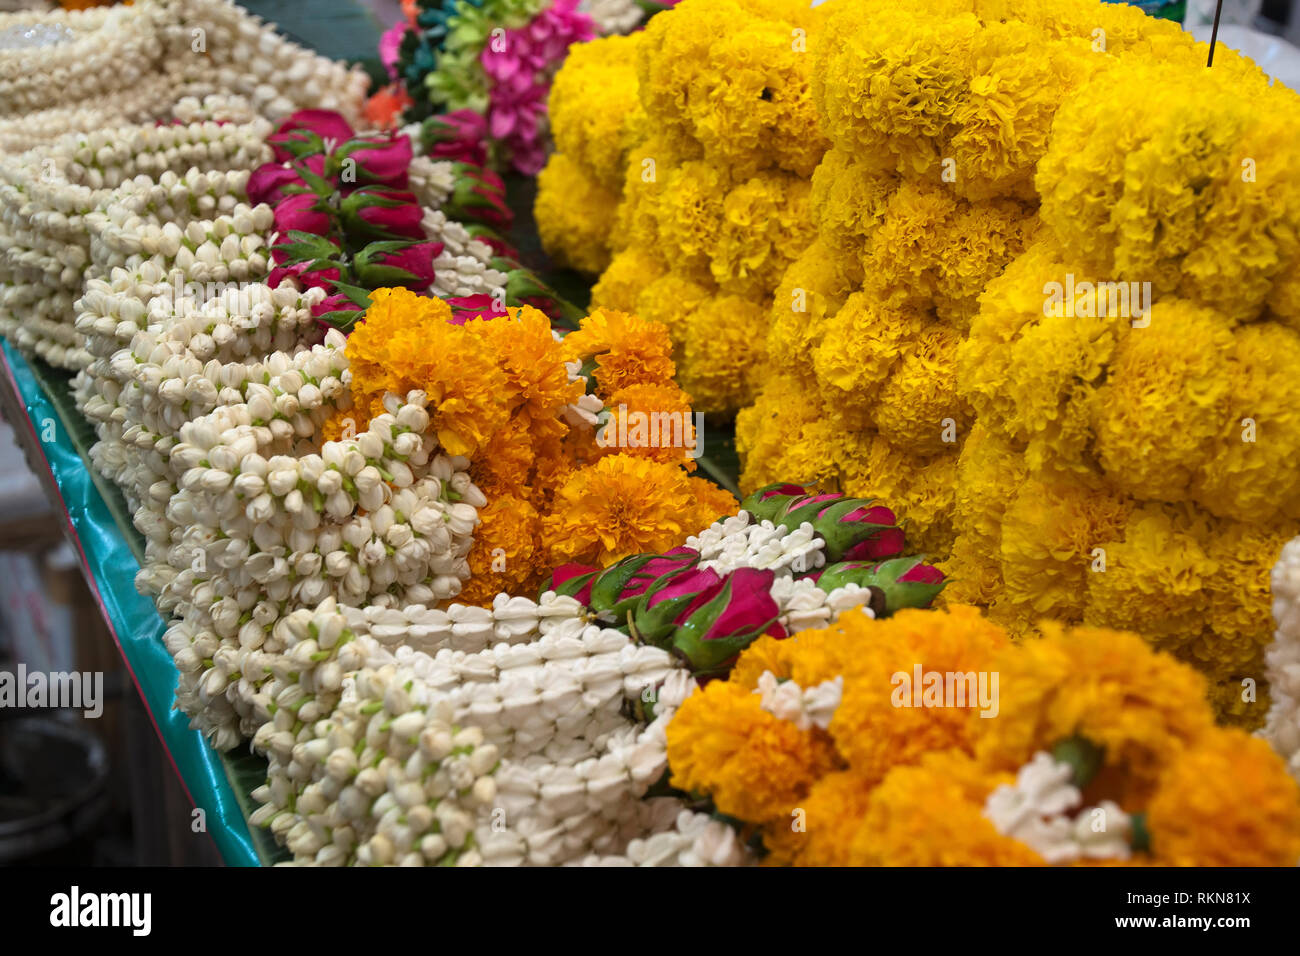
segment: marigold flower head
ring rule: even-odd
[[[829,737],[816,728],[801,731],[793,722],[779,719],[761,707],[760,696],[729,681],[714,681],[687,698],[667,727],[667,751],[673,786],[710,795],[720,811],[750,822],[789,821],[815,781],[838,766]]]
[[[665,274],[666,268],[657,257],[637,246],[631,246],[615,254],[610,264],[592,290],[592,307],[631,313],[637,312],[638,298],[651,283]]]
[[[594,372],[598,395],[607,402],[616,391],[637,384],[662,384],[671,380],[675,370],[671,355],[671,343],[664,327],[621,312],[599,308],[581,321],[579,329],[566,335],[562,344],[562,353],[566,361],[595,361]]]
[[[551,510],[542,520],[549,566],[575,562],[605,566],[631,554],[664,552],[716,520],[715,502],[698,498],[698,488],[680,467],[628,454],[605,455],[593,464],[580,467],[556,490]]]
[[[541,242],[558,263],[591,274],[599,274],[611,261],[610,234],[613,224],[607,211],[618,203],[618,194],[608,189],[564,153],[553,153],[538,177],[538,190],[534,211]]]
[[[1013,772],[1040,750],[1050,751],[1060,741],[1078,735],[1104,749],[1103,769],[1096,782],[1101,793],[1126,808],[1141,807],[1156,787],[1157,780],[1173,758],[1214,726],[1209,710],[1203,704],[1205,679],[1191,668],[1151,649],[1136,633],[1080,626],[1069,630],[1049,622],[1042,623],[1042,639],[1028,638],[1005,650],[990,666],[1000,674],[1000,711],[997,719],[976,721],[976,755],[989,766]]]
[[[1286,771],[1284,763],[1265,741],[1236,729],[1213,728],[1170,760],[1148,805],[1146,819],[1151,839],[1151,852],[1159,864],[1170,866],[1264,866],[1293,867],[1300,859],[1300,789]]]

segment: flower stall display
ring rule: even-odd
[[[1228,50],[1205,69],[1206,49],[1176,27],[1121,4],[937,0],[886,11],[861,3],[735,5],[731,0],[688,0],[633,38],[597,40],[558,74],[551,107],[559,149],[540,178],[538,226],[553,252],[579,268],[603,268],[592,300],[665,321],[672,331],[681,384],[706,410],[735,411],[744,490],[784,477],[894,502],[909,515],[917,544],[944,559],[955,582],[944,598],[981,605],[1015,634],[1031,633],[1039,617],[1136,631],[1206,672],[1218,714],[1252,727],[1263,721],[1268,572],[1282,543],[1296,532],[1296,367],[1300,360],[1295,311],[1300,195],[1287,177],[1300,126],[1298,97]],[[590,120],[612,96],[626,103],[624,133]],[[613,50],[616,43],[634,44],[636,66]],[[617,201],[616,220],[595,212]]]
[[[477,141],[494,167],[535,175],[545,162],[547,132],[546,105],[552,79],[571,46],[599,35],[623,34],[636,28],[651,8],[672,5],[639,3],[632,0],[407,0],[402,4],[406,16],[383,35],[379,53],[392,82],[375,93],[367,104],[367,116],[378,128],[393,128],[404,122],[442,123],[442,117],[477,126]]]

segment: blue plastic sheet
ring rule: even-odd
[[[257,866],[260,862],[249,828],[226,771],[226,764],[198,732],[189,728],[187,716],[172,708],[178,673],[161,639],[165,627],[151,600],[136,592],[133,580],[140,566],[70,437],[54,403],[45,392],[26,359],[7,342],[3,342],[3,357],[9,377],[28,415],[30,427],[59,492],[87,582],[102,611],[153,722],[195,807],[204,809],[206,827],[227,865]],[[25,423],[13,422],[16,430]]]

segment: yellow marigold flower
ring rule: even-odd
[[[938,292],[938,274],[945,247],[953,234],[952,223],[963,206],[950,190],[930,182],[904,181],[888,200],[879,226],[870,233],[866,243],[863,265],[865,276],[863,290],[884,305],[894,308],[929,308]]]
[[[818,393],[815,384],[796,375],[774,374],[766,377],[754,403],[739,412],[736,419],[736,448],[744,465],[740,478],[741,492],[748,493],[767,484],[783,481],[811,484],[835,476],[834,450],[836,437],[827,426],[820,403],[809,399]],[[796,448],[804,448],[804,454],[796,454]]]
[[[954,2],[888,7],[848,4],[830,8],[824,28],[838,40],[814,48],[813,95],[824,128],[838,148],[852,154],[869,156],[882,153],[893,157],[899,170],[914,176],[939,169],[943,146],[956,125],[954,113],[965,89],[981,24],[967,5]]]
[[[1039,225],[1035,209],[1013,200],[1000,200],[982,203],[962,203],[948,222],[946,242],[938,254],[938,270],[934,295],[937,315],[958,330],[967,330],[979,308],[979,298],[990,281],[1000,275],[1009,263],[1023,252],[1034,238]]]
[[[722,519],[736,514],[739,509],[739,503],[734,495],[710,481],[696,476],[689,476],[685,480],[693,498],[695,515],[693,522],[701,529]]]
[[[1219,410],[1221,427],[1199,472],[1195,493],[1197,502],[1214,514],[1254,522],[1284,516],[1292,521],[1300,517],[1300,470],[1295,465],[1300,456],[1300,376],[1295,375],[1300,363],[1300,333],[1274,322],[1261,322],[1233,331],[1234,348],[1228,366],[1228,397]]]
[[[686,155],[696,150],[712,161],[735,167],[742,179],[772,164],[808,177],[826,146],[819,130],[808,85],[812,61],[807,51],[816,34],[808,28],[821,14],[791,2],[740,5],[732,0],[698,0],[673,11],[673,16],[650,22],[638,50],[638,78],[642,103],[660,134]]]
[[[826,246],[826,253],[841,259],[848,278],[857,284],[863,280],[862,263],[868,238],[881,223],[889,200],[898,187],[897,177],[872,165],[872,157],[862,158],[834,147],[827,151],[812,177],[809,201],[811,218],[818,224],[820,242]]]
[[[828,737],[819,729],[801,730],[792,722],[775,717],[761,707],[760,696],[729,681],[714,681],[687,698],[667,727],[667,751],[673,786],[710,795],[719,811],[749,822],[789,821],[816,780],[838,767],[835,751]]]
[[[779,638],[763,635],[750,644],[738,657],[728,677],[730,682],[751,692],[757,688],[759,679],[768,670],[779,679],[791,678],[791,660],[796,651],[794,638]]]
[[[630,247],[617,253],[592,290],[592,307],[635,314],[640,294],[653,282],[665,274],[666,270],[660,259],[640,248]]]
[[[701,161],[690,161],[665,171],[659,170],[659,176],[667,175],[666,186],[657,193],[652,206],[658,242],[663,244],[660,254],[672,264],[674,270],[685,275],[711,276],[710,253],[723,229],[724,217],[724,200],[731,184],[727,169]],[[641,190],[629,190],[629,196]]]
[[[674,272],[670,272],[657,278],[644,287],[637,298],[633,312],[645,320],[660,323],[668,329],[674,348],[674,360],[681,363],[686,337],[686,320],[693,311],[717,294],[717,287],[709,280],[697,281]]]
[[[1211,311],[1180,300],[1163,300],[1151,310],[1150,327],[1129,335],[1120,343],[1097,401],[1096,445],[1099,461],[1114,485],[1138,498],[1174,501],[1188,499],[1195,476],[1223,431],[1223,408],[1231,383],[1222,357],[1233,349],[1233,338],[1228,320]]]
[[[1147,808],[1147,823],[1151,836],[1151,850],[1159,864],[1176,866],[1295,866],[1300,859],[1300,789],[1266,741],[1234,729],[1212,729],[1169,763]]]
[[[843,306],[855,285],[847,272],[850,262],[833,253],[823,240],[816,240],[787,269],[775,292],[767,335],[767,351],[771,361],[787,371],[796,372],[812,367],[814,350],[822,340],[830,320]],[[860,263],[853,259],[851,266],[860,269]]]
[[[716,519],[715,501],[698,497],[699,486],[679,467],[624,453],[601,457],[596,463],[580,467],[557,489],[549,513],[543,517],[543,539],[546,545],[548,567],[570,562],[607,565],[631,554],[666,551],[689,537]]]
[[[814,782],[808,794],[788,819],[779,819],[764,827],[763,840],[770,855],[764,859],[764,865],[801,866],[856,866],[855,841],[867,813],[872,792],[872,782],[851,771],[826,774]]]
[[[1185,647],[1185,655],[1208,673],[1224,677],[1258,677],[1263,668],[1263,653],[1273,638],[1274,622],[1271,612],[1271,571],[1285,543],[1292,535],[1288,528],[1218,519],[1201,526],[1206,532],[1202,542],[1207,558],[1215,564],[1216,570],[1206,583],[1209,598],[1206,625]],[[1240,698],[1242,688],[1239,681],[1233,681],[1235,697]],[[1268,708],[1265,703],[1257,708],[1261,714]]]
[[[763,363],[766,322],[766,308],[756,301],[732,295],[723,295],[705,301],[684,320],[685,340],[678,380],[702,412],[732,412],[748,404],[753,396],[753,383]]]
[[[891,443],[911,454],[927,456],[950,450],[956,434],[967,433],[972,416],[969,406],[956,392],[956,352],[961,338],[959,333],[947,327],[935,325],[922,331],[895,365],[880,388],[871,410],[871,418],[877,430],[890,438]]]
[[[836,314],[827,320],[823,337],[813,353],[813,364],[823,395],[831,402],[838,403],[847,401],[864,409],[870,407],[878,390],[901,357],[910,349],[926,324],[925,314],[913,309],[896,310],[880,304],[865,292],[854,292]]]
[[[1281,270],[1294,261],[1300,242],[1300,190],[1280,167],[1296,152],[1300,111],[1293,96],[1271,93],[1264,79],[1249,80],[1237,71],[1189,70],[1184,65],[1127,60],[1121,69],[1105,70],[1066,99],[1055,117],[1051,147],[1038,166],[1036,186],[1043,199],[1042,216],[1070,250],[1110,280],[1150,282],[1158,294],[1177,293],[1210,305],[1237,321],[1256,317]]]
[[[902,610],[888,619],[874,620],[859,612],[846,613],[837,621],[839,636],[835,643],[844,682],[842,698],[828,728],[839,752],[855,772],[870,780],[879,780],[895,765],[917,762],[927,751],[953,749],[970,751],[976,733],[972,724],[993,722],[979,718],[979,700],[971,701],[964,707],[937,708],[909,706],[921,689],[913,687],[914,671],[962,674],[988,672],[995,654],[1009,643],[1004,631],[984,618],[975,608],[957,606],[941,611]],[[802,686],[808,686],[823,674],[803,674],[797,648],[792,659],[792,676]]]
[[[925,755],[917,765],[895,767],[871,793],[864,817],[849,852],[853,865],[878,866],[1043,866],[1043,859],[1025,844],[1000,834],[983,813],[986,799],[998,785],[1014,783],[1014,773],[990,771],[959,751],[940,751]]]
[[[611,244],[616,250],[637,247],[648,250],[657,249],[660,243],[659,221],[662,216],[661,201],[668,191],[671,177],[684,158],[665,138],[660,131],[629,150],[625,171],[621,202],[616,212],[616,227],[611,238]]]
[[[1121,538],[1132,505],[1121,496],[1069,482],[1043,482],[1031,479],[1006,494],[1011,499],[1003,514],[1000,540],[995,554],[1000,554],[1006,602],[1015,607],[1024,620],[1031,622],[1042,615],[1075,622],[1082,617],[1087,601],[1090,579],[1109,576],[1117,562],[1110,545]],[[1106,547],[1104,573],[1097,572],[1095,548]]]
[[[562,343],[562,353],[565,361],[595,361],[594,375],[598,387],[597,392],[606,403],[615,392],[634,384],[661,384],[671,380],[675,370],[671,355],[671,343],[664,327],[618,311],[598,308],[581,321],[579,329],[565,336]]]
[[[504,495],[491,500],[487,506],[479,510],[480,525],[475,530],[473,546],[468,557],[471,575],[456,600],[464,604],[489,605],[497,593],[518,594],[533,590],[539,585],[538,551],[540,524],[538,512],[524,496]]]
[[[691,471],[695,470],[697,461],[689,455],[696,442],[694,420],[689,396],[674,384],[633,384],[613,393],[606,404],[613,416],[606,430],[608,434],[620,428],[618,419],[621,415],[630,440],[644,440],[647,444],[640,446],[611,444],[612,451],[644,457],[667,463],[676,463]],[[645,435],[639,434],[640,423],[644,423]]]
[[[586,273],[598,274],[609,265],[611,258],[609,234],[613,224],[607,211],[618,204],[619,195],[604,186],[565,154],[556,152],[552,155],[538,177],[538,189],[534,210],[539,235],[544,248],[558,263]]]
[[[1179,652],[1188,640],[1199,633],[1206,622],[1209,603],[1208,587],[1219,569],[1216,562],[1207,555],[1203,542],[1209,537],[1205,517],[1192,509],[1148,504],[1137,507],[1110,540],[1099,536],[1098,545],[1104,553],[1104,573],[1086,574],[1087,600],[1086,620],[1090,623],[1139,630],[1156,648]]]
[[[348,337],[346,352],[351,370],[353,399],[364,418],[381,413],[384,393],[393,392],[402,395],[419,388],[429,394],[429,410],[441,445],[450,455],[474,455],[505,422],[508,414],[499,397],[507,381],[482,336],[476,334],[477,321],[462,327],[449,324],[450,308],[441,299],[421,297],[405,289],[379,289],[371,294],[372,305]]]
[[[580,166],[606,190],[616,195],[621,192],[628,153],[646,133],[647,119],[639,101],[636,71],[636,50],[642,34],[635,33],[627,36],[608,36],[571,46],[563,65],[554,78],[549,97],[547,114],[557,150]]]
[[[1000,675],[1000,711],[997,719],[975,721],[977,756],[989,766],[1013,773],[1038,750],[1050,750],[1060,741],[1078,734],[1104,749],[1103,770],[1098,780],[1109,796],[1126,808],[1142,806],[1171,760],[1214,726],[1208,708],[1196,704],[1204,697],[1205,680],[1196,671],[1166,655],[1156,653],[1135,633],[1087,627],[1066,630],[1054,623],[1042,623],[1043,639],[1027,639],[1007,649],[989,666]]]
[[[722,202],[720,227],[707,248],[711,276],[723,292],[758,298],[770,294],[795,256],[811,243],[816,231],[807,211],[808,183],[788,174],[762,173],[738,184],[728,192]]]

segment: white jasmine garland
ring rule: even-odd
[[[805,689],[791,680],[780,681],[771,671],[765,671],[760,676],[755,693],[760,695],[760,706],[780,719],[792,722],[801,730],[807,730],[814,726],[827,730],[842,697],[843,677],[839,676]]]
[[[983,813],[1002,834],[1026,844],[1051,864],[1073,863],[1081,859],[1128,859],[1130,852],[1131,819],[1113,802],[1105,801],[1097,807],[1078,810],[1081,800],[1080,791],[1070,783],[1073,767],[1041,751],[1019,770],[1015,785],[1000,785],[988,796]]]

